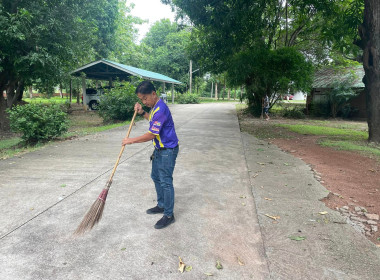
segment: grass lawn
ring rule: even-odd
[[[331,119],[290,119],[278,117],[272,117],[270,121],[266,122],[251,116],[243,111],[247,108],[245,104],[239,104],[236,106],[240,119],[243,124],[243,129],[261,139],[286,138],[293,138],[297,135],[309,135],[320,136],[317,144],[341,150],[355,151],[370,156],[374,156],[380,159],[380,146],[368,143],[368,127],[366,122],[358,121]],[[244,124],[245,119],[249,125]]]
[[[56,96],[54,97],[49,98],[35,97],[31,99],[29,98],[23,98],[23,101],[30,103],[53,103],[64,104],[70,100],[65,97],[63,98],[57,97]],[[76,98],[73,98],[72,101],[72,103],[76,103]]]
[[[217,100],[213,98],[205,97],[201,97],[199,98],[201,103],[212,103],[216,102],[214,103],[223,102],[240,102],[240,100],[239,99],[235,99],[235,101],[232,97],[229,101],[225,96],[224,100],[221,98],[217,99]]]

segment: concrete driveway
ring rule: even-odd
[[[99,225],[82,238],[73,238],[72,233],[104,186],[119,152],[121,140],[126,132],[126,127],[60,143],[54,143],[41,150],[16,158],[0,162],[0,202],[2,213],[0,220],[1,279],[207,279],[206,272],[222,279],[266,279],[269,274],[253,199],[250,190],[242,143],[234,105],[175,105],[172,110],[180,143],[180,151],[174,176],[176,195],[175,212],[176,222],[168,228],[157,230],[152,227],[161,216],[145,214],[145,210],[156,204],[154,186],[150,178],[150,166],[149,157],[152,151],[152,143],[145,143],[128,146],[125,151],[108,196],[104,215]],[[141,120],[132,131],[131,136],[144,133],[147,129],[147,122]],[[179,257],[193,269],[181,275],[178,270]],[[217,270],[215,266],[218,259],[223,266],[223,270]]]
[[[145,210],[156,204],[154,187],[150,177],[149,157],[153,149],[151,142],[127,146],[110,190],[102,220],[92,231],[77,239],[71,235],[104,186],[120,150],[121,139],[125,136],[127,127],[120,128],[60,143],[53,143],[38,151],[0,162],[0,204],[2,211],[0,218],[0,279],[210,279],[376,279],[380,273],[380,250],[353,230],[338,214],[329,210],[329,223],[317,223],[318,211],[325,210],[324,204],[318,200],[326,194],[326,190],[313,178],[310,168],[301,161],[249,135],[240,133],[234,104],[175,105],[171,107],[180,143],[180,150],[174,175],[176,196],[175,211],[176,222],[167,228],[157,231],[153,226],[161,216],[145,214]],[[147,121],[139,121],[132,131],[131,138],[147,131]],[[178,270],[179,256],[192,270],[181,274]],[[290,240],[289,235],[307,235],[303,241]],[[218,260],[224,266],[220,271],[214,266]],[[276,222],[266,215],[280,216]],[[292,188],[284,188],[285,184],[292,184]]]

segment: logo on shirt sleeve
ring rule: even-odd
[[[157,127],[161,126],[161,122],[156,121],[152,124],[155,126],[159,126]]]
[[[150,128],[152,129],[150,130],[155,131],[159,132],[159,129],[155,127]]]

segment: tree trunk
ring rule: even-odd
[[[60,82],[59,86],[60,98],[63,98],[63,94],[62,85]]]
[[[225,96],[226,90],[226,82],[224,78],[224,89],[222,97],[223,101]]]
[[[211,94],[211,99],[213,96],[213,87],[214,83],[212,81]]]
[[[286,0],[285,6],[286,14],[286,33],[285,42],[285,46],[287,46],[288,42],[288,1]]]
[[[11,108],[12,104],[15,94],[16,81],[9,81],[9,82],[6,89],[6,104],[7,108]]]
[[[71,107],[72,99],[72,81],[70,78],[70,87],[69,91],[70,95],[69,98],[69,103]]]
[[[365,76],[363,80],[365,86],[367,109],[367,119],[369,131],[369,141],[372,142],[380,143],[380,0],[365,0],[364,21],[359,31],[362,40],[360,45],[363,50],[363,64],[365,72]]]
[[[1,90],[0,95],[0,131],[6,131],[10,130],[8,115],[6,112],[7,107],[7,103],[5,99],[3,94],[3,90]]]
[[[24,89],[25,89],[24,82],[19,80],[18,85],[16,89],[16,93],[15,93],[16,95],[14,99],[14,101],[12,105],[13,106],[14,104],[19,102],[22,101]]]
[[[28,90],[29,92],[29,98],[32,99],[33,97],[33,91],[32,86],[29,86]]]
[[[217,87],[218,85],[216,81],[215,83],[215,98],[217,101],[218,97],[218,91]]]

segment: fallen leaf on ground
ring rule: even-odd
[[[323,212],[319,212],[318,214],[323,215],[325,215],[329,213],[326,211],[321,211]]]
[[[285,166],[289,166],[289,163],[284,163]]]
[[[257,174],[253,175],[253,178],[257,177],[259,174],[255,173]]]
[[[238,262],[240,266],[244,266],[245,264],[243,261],[242,262],[238,256],[237,258]]]
[[[126,250],[126,248],[121,248],[122,251]]]
[[[192,266],[186,266],[185,270],[188,272],[192,270]]]
[[[184,272],[186,266],[184,262],[182,260],[180,256],[179,259],[179,266],[178,270],[182,273]]]
[[[291,240],[300,241],[304,240],[307,238],[304,236],[291,236],[289,237]]]
[[[265,163],[257,162],[259,165],[265,165]]]
[[[240,198],[246,198],[246,196],[245,195],[241,195]]]
[[[369,171],[374,172],[376,171],[373,169],[369,169]]]
[[[243,202],[242,205],[245,206],[247,204]]]
[[[280,218],[280,216],[274,216],[266,214],[264,215],[274,220],[276,220]]]
[[[266,198],[263,199],[267,200],[272,201],[272,199],[264,197]]]
[[[207,273],[203,273],[208,276],[213,276],[213,274],[211,273],[205,272]]]
[[[216,264],[216,268],[220,270],[224,268],[223,267],[219,260],[217,260]]]

